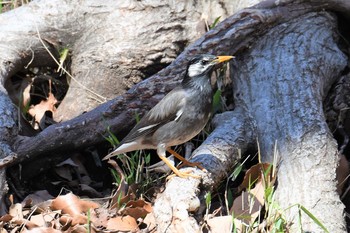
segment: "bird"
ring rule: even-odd
[[[141,119],[120,143],[116,149],[103,158],[103,161],[120,154],[137,150],[148,149],[156,149],[159,157],[176,175],[182,178],[195,177],[199,177],[187,172],[180,172],[166,157],[166,151],[172,154],[187,165],[201,167],[196,163],[191,163],[171,149],[171,147],[182,144],[190,140],[198,134],[205,126],[210,118],[212,107],[212,101],[214,89],[211,82],[212,73],[218,64],[234,58],[233,56],[217,56],[209,54],[200,54],[192,57],[189,61],[182,82],[172,90],[149,111]]]

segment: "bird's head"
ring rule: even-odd
[[[233,58],[233,56],[217,56],[206,54],[201,54],[203,55],[198,55],[192,58],[189,63],[187,69],[187,77],[192,78],[207,75],[205,74],[210,74],[216,64],[223,63],[221,62],[227,61]]]
[[[200,54],[202,55],[197,55],[195,56],[189,61],[186,72],[185,77],[183,80],[182,85],[185,87],[196,87],[201,89],[202,90],[204,86],[206,86],[211,83],[210,82],[210,78],[215,65],[229,60],[233,58],[233,56],[217,56],[206,54]]]

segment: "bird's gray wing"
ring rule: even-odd
[[[163,125],[171,121],[177,121],[181,117],[183,112],[183,108],[186,104],[185,91],[179,88],[176,88],[170,92],[155,106],[149,111],[121,142],[121,144],[131,142],[136,140],[143,136],[151,134]]]

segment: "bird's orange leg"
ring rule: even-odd
[[[188,174],[192,171],[186,172],[182,172],[177,169],[166,157],[166,148],[164,144],[159,144],[157,147],[157,153],[160,158],[175,174],[176,175],[182,178],[186,178],[190,177],[197,178],[201,178],[200,176],[192,174]],[[168,179],[172,177],[174,176],[172,175],[167,178]]]
[[[168,148],[167,151],[177,158],[182,161],[182,164],[177,167],[179,168],[184,165],[192,167],[197,167],[203,171],[206,171],[206,169],[199,164],[201,163],[191,162],[186,159],[170,148]]]
[[[175,174],[176,175],[182,178],[192,177],[195,178],[199,178],[201,177],[193,174],[190,174],[186,172],[181,172],[174,166],[173,165],[165,156],[159,156],[162,161],[172,170]],[[169,179],[173,177],[173,175],[171,175],[166,179]]]

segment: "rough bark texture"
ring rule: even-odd
[[[311,13],[274,28],[268,33],[259,39],[248,51],[237,58],[237,63],[233,69],[237,71],[234,76],[238,101],[243,102],[246,106],[256,125],[262,157],[265,161],[272,162],[274,154],[274,146],[277,142],[278,157],[281,161],[278,176],[277,201],[285,208],[294,204],[302,204],[327,226],[329,232],[345,232],[343,221],[343,206],[336,193],[335,180],[335,171],[338,159],[338,152],[336,143],[326,123],[322,103],[332,84],[340,75],[347,64],[347,58],[337,47],[338,37],[335,29],[337,25],[336,16],[322,12],[320,13]],[[314,222],[304,214],[302,224],[304,231],[323,232],[321,229],[317,229]],[[290,208],[291,216],[296,216],[298,208]],[[332,211],[328,210],[332,205]]]
[[[274,142],[277,142],[279,157],[282,161],[279,171],[279,184],[277,194],[277,198],[282,207],[287,207],[293,204],[302,204],[320,219],[331,232],[344,232],[343,207],[335,191],[335,170],[338,158],[336,144],[326,124],[322,106],[322,102],[332,83],[338,78],[346,65],[346,58],[337,47],[336,21],[327,14],[311,14],[299,18],[272,29],[272,32],[265,35],[255,44],[251,45],[252,49],[244,52],[242,57],[238,56],[238,61],[232,69],[236,71],[233,80],[236,85],[235,95],[238,105],[246,105],[256,127],[264,161],[272,162]],[[181,229],[190,232],[200,228],[192,218],[187,218],[193,203],[199,203],[192,196],[199,193],[197,183],[180,181],[171,181],[164,192],[157,201],[155,211],[159,219],[160,229],[172,232]],[[304,213],[302,225],[304,230],[314,232],[324,232]],[[186,192],[181,192],[173,197],[180,184],[187,185]],[[293,208],[288,216],[297,221],[296,215],[297,209]],[[216,156],[221,153],[213,152],[208,154]],[[220,142],[215,141],[215,145],[220,148]],[[220,174],[212,171],[213,176]],[[206,159],[199,160],[205,164]],[[170,215],[174,218],[163,217]],[[299,227],[296,223],[295,228]]]
[[[12,150],[9,145],[13,144],[12,140],[16,137],[17,129],[15,120],[16,118],[16,110],[11,101],[7,98],[5,89],[4,91],[0,84],[0,97],[7,101],[0,101],[0,116],[0,158],[5,158],[5,157],[13,154]],[[6,179],[5,169],[0,169],[0,208],[1,210],[1,204],[3,201],[3,199],[8,190]],[[0,214],[4,214],[1,211]]]

